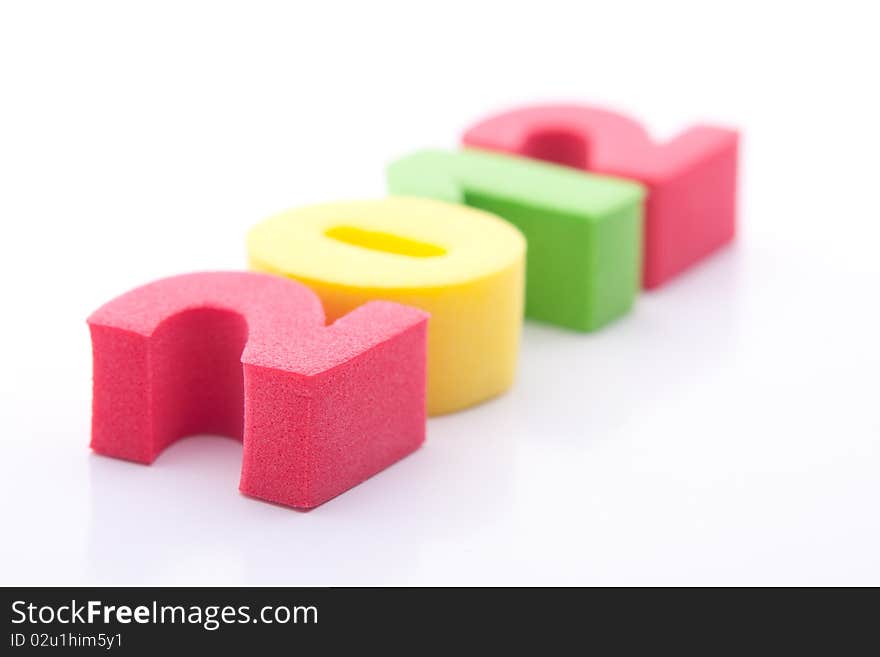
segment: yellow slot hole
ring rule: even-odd
[[[420,258],[441,256],[445,254],[446,250],[438,246],[401,237],[387,233],[364,230],[359,228],[347,226],[338,226],[325,231],[326,236],[341,242],[367,249],[400,255]]]

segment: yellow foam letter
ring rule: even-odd
[[[307,284],[320,295],[330,323],[371,299],[385,299],[421,308],[431,313],[428,334],[428,413],[434,415],[457,411],[504,392],[513,383],[523,311],[525,240],[516,228],[493,214],[455,204],[417,198],[391,197],[384,200],[330,203],[287,211],[272,217],[252,228],[247,241],[250,268],[293,278]]]

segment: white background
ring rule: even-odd
[[[3,228],[2,415],[0,584],[880,584],[880,270],[878,38],[872,3],[540,2],[470,2],[460,3],[182,3],[3,2],[0,6],[0,220]],[[243,236],[251,224],[280,209],[307,203],[384,195],[384,164],[424,146],[454,147],[462,128],[487,113],[529,101],[591,101],[633,114],[662,138],[697,120],[742,128],[741,233],[736,245],[656,293],[643,295],[630,316],[592,336],[526,323],[518,382],[510,394],[475,409],[430,421],[428,443],[419,452],[311,513],[298,512],[248,499],[236,492],[242,446],[232,439],[204,436],[181,440],[149,468],[89,454],[90,346],[84,318],[97,306],[135,285],[178,272],[245,266]]]

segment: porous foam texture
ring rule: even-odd
[[[339,316],[371,299],[385,299],[418,307],[430,312],[428,339],[428,413],[433,415],[456,411],[504,392],[514,380],[523,309],[525,241],[519,231],[495,215],[454,204],[415,198],[390,198],[378,200],[329,203],[285,211],[253,227],[247,239],[250,268],[301,280],[318,293],[330,318]]]
[[[649,289],[659,286],[732,240],[735,234],[738,148],[738,132],[711,126],[693,126],[667,143],[656,144],[640,124],[623,115],[587,106],[552,105],[520,108],[485,119],[465,132],[462,141],[465,146],[536,158],[588,171],[636,180],[648,187],[645,212],[643,286]]]
[[[159,280],[124,294],[100,308],[88,318],[93,347],[94,382],[91,449],[101,454],[151,464],[162,450],[177,439],[200,432],[236,436],[244,441],[240,490],[250,496],[298,508],[312,508],[368,478],[419,447],[425,438],[426,331],[428,315],[421,310],[385,301],[368,302],[326,327],[320,299],[304,285],[279,277],[247,272],[213,272],[188,274]]]
[[[584,332],[597,329],[630,311],[639,290],[641,251],[641,219],[643,188],[637,183],[593,175],[525,158],[472,150],[457,152],[424,150],[405,157],[391,164],[386,172],[390,193],[428,197],[467,205],[489,211],[507,220],[522,231],[528,242],[526,277],[526,316]]]

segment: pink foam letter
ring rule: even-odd
[[[731,240],[735,232],[738,135],[735,131],[707,126],[692,127],[668,143],[660,145],[653,142],[640,124],[619,114],[583,106],[538,106],[519,109],[489,118],[470,128],[463,136],[464,145],[545,160],[597,173],[637,180],[648,187],[645,216],[643,282],[645,288],[657,287]]]
[[[128,292],[104,305],[88,319],[92,338],[94,365],[92,449],[101,454],[150,464],[167,445],[184,436],[203,432],[229,435],[243,439],[243,459],[240,488],[245,494],[293,507],[312,508],[341,493],[416,449],[425,437],[426,312],[381,300],[367,303],[326,327],[320,299],[304,285],[280,277],[246,272],[194,273],[160,280]]]

